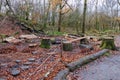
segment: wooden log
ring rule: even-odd
[[[102,42],[100,46],[102,49],[108,49],[115,50],[116,48],[114,42],[114,38],[110,37],[106,37],[102,39]]]
[[[85,57],[81,58],[78,60],[74,62],[72,62],[65,66],[71,71],[73,71],[78,68],[96,59],[103,55],[107,52],[108,52],[108,49],[104,49],[104,50],[98,52],[94,54],[89,55]]]
[[[63,42],[63,50],[66,51],[72,51],[73,50],[72,43],[68,41],[64,41],[66,42]]]
[[[80,44],[79,46],[82,48],[86,48],[90,50],[93,50],[94,49],[92,45]]]
[[[69,69],[65,69],[61,71],[56,75],[58,76],[55,76],[53,80],[68,80],[66,78],[69,73]]]
[[[69,41],[69,42],[73,42],[83,39],[87,38],[86,37],[83,37],[75,39]]]
[[[102,50],[94,54],[89,55],[85,57],[79,59],[79,60],[72,62],[68,64],[66,64],[66,69],[62,70],[55,76],[53,80],[68,80],[66,78],[68,74],[72,71],[72,72],[82,66],[98,58],[103,55],[110,50],[106,49],[103,49],[105,50]]]
[[[46,38],[42,39],[40,47],[44,48],[49,49],[51,44],[51,40],[49,38]]]

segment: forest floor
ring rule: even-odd
[[[61,49],[61,44],[52,45],[50,49],[46,49],[40,48],[40,40],[45,37],[41,36],[37,36],[37,38],[35,39],[24,39],[22,42],[18,43],[0,43],[0,80],[2,79],[3,80],[43,80],[41,79],[48,80],[53,80],[54,76],[61,70],[65,68],[65,65],[60,61],[61,57],[60,58],[61,53],[61,51],[63,55],[62,59],[65,63],[69,63],[87,55],[96,53],[97,52],[101,49],[95,45],[92,46],[94,46],[94,50],[90,51],[89,49],[83,49],[79,47],[79,40],[78,42],[74,42],[73,45],[74,49],[71,51],[62,51]],[[29,34],[25,31],[22,31],[18,25],[14,24],[10,21],[5,21],[3,27],[0,27],[0,34],[9,36],[13,36],[18,39],[19,39],[20,35],[27,34]],[[63,36],[58,36],[56,37],[53,38],[65,39],[67,39]],[[37,44],[36,46],[30,47],[31,44]],[[74,39],[72,38],[67,38],[68,41]],[[13,35],[17,32],[19,32],[19,34]],[[54,37],[49,37],[52,38]],[[52,53],[53,52],[55,53]]]
[[[81,41],[75,42],[73,44],[74,49],[71,51],[62,51],[61,49],[61,44],[52,45],[50,49],[46,49],[40,48],[40,40],[45,37],[41,36],[37,36],[37,38],[35,39],[23,39],[25,40],[21,42],[16,44],[17,43],[0,43],[0,80],[2,79],[3,80],[53,80],[54,76],[61,70],[65,68],[65,65],[60,61],[61,57],[60,58],[61,53],[61,51],[63,55],[62,59],[65,63],[69,63],[87,55],[93,54],[101,50],[98,45],[95,44],[99,42],[97,41],[90,41],[90,44],[93,45],[94,50],[84,49],[79,47],[79,42]],[[3,27],[0,28],[0,34],[4,34],[8,36],[12,36],[10,35],[17,33],[15,32],[19,32],[19,34],[15,35],[15,38],[19,39],[20,35],[25,34],[29,34],[25,31],[23,32],[18,25],[15,25],[8,21],[4,23]],[[53,38],[65,39],[69,40],[67,41],[74,39],[72,38],[66,38],[63,36],[58,36]],[[35,46],[29,46],[32,44],[38,44]],[[119,40],[117,40],[116,44],[118,45],[119,43]],[[48,38],[52,38],[54,37],[50,37]],[[71,80],[75,80],[75,77],[74,79]],[[79,80],[79,79],[80,78],[76,79]],[[77,74],[80,75],[82,74]],[[120,38],[116,38],[118,39]]]
[[[90,63],[85,66],[82,67],[78,69],[72,73],[69,74],[69,76],[71,79],[72,80],[72,79],[77,80],[120,80],[120,51],[111,51],[109,55],[105,56],[102,57]],[[119,44],[120,38],[120,36],[117,36],[115,39],[116,46],[119,47],[120,47],[120,42]]]

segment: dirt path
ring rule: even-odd
[[[78,78],[76,79],[79,80],[120,80],[120,55],[113,55],[109,57],[106,57],[99,62],[95,61],[94,62],[89,64],[85,70],[85,68],[80,70],[78,70],[75,72],[73,73],[77,73],[73,75]]]
[[[79,69],[72,73],[74,74],[72,74],[76,79],[77,80],[120,80],[120,56],[119,52],[120,53],[119,51],[118,54],[116,55],[110,55],[109,57],[105,57],[95,61],[82,68]],[[118,37],[115,37],[115,43],[117,47],[120,47],[120,36],[116,36]]]

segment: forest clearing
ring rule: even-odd
[[[120,69],[119,65],[120,61],[120,18],[119,12],[120,0],[105,0],[101,1],[97,0],[22,0],[24,1],[18,0],[0,0],[0,80],[120,80]]]

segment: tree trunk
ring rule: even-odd
[[[115,50],[116,48],[114,43],[114,39],[110,37],[106,37],[108,38],[104,38],[102,41],[102,43],[100,47],[103,49],[108,49]]]
[[[11,6],[10,1],[11,0],[6,0],[6,4],[8,5],[9,9],[13,14],[15,16],[16,18],[16,16]]]
[[[82,66],[98,58],[103,55],[107,52],[108,52],[108,49],[104,49],[104,50],[98,52],[94,54],[89,55],[85,57],[81,58],[78,60],[74,62],[69,63],[67,66],[67,68],[71,71],[73,71]]]
[[[60,2],[59,7],[59,14],[58,27],[58,32],[62,31],[61,30],[61,24],[62,12],[61,14],[62,6]]]
[[[82,33],[85,34],[85,27],[86,15],[87,4],[87,0],[84,0],[84,5],[83,18],[83,22],[82,29]]]

